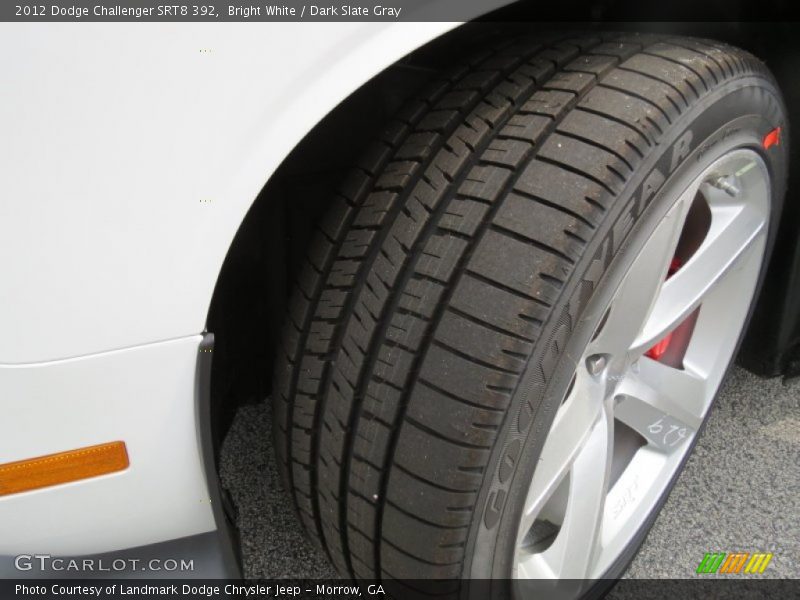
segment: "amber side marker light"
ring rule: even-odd
[[[23,460],[0,465],[0,496],[18,493],[98,476],[124,470],[130,466],[125,442],[119,441],[111,442]]]

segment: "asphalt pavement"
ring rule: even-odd
[[[736,367],[725,382],[705,430],[649,536],[625,576],[635,578],[690,578],[706,552],[762,551],[775,553],[764,577],[800,578],[800,383],[785,384],[779,379],[764,380]],[[266,402],[241,407],[222,449],[221,476],[238,508],[245,577],[322,579],[337,576],[322,554],[307,541],[293,514],[289,498],[281,486],[270,441],[270,413]]]

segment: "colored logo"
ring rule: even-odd
[[[728,574],[737,574],[741,573],[748,574],[759,574],[764,572],[773,557],[773,553],[750,553],[744,552],[732,553],[719,552],[715,553],[706,553],[697,568],[696,573],[701,574],[711,574],[715,573]]]

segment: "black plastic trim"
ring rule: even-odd
[[[198,434],[210,500],[217,529],[217,535],[226,578],[242,578],[241,557],[238,529],[225,508],[222,488],[218,473],[218,454],[215,442],[216,438],[211,408],[211,376],[213,360],[214,334],[206,332],[199,346],[196,376],[196,407]]]

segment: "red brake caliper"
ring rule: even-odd
[[[665,354],[670,345],[673,336],[673,332],[670,332],[646,352],[645,356],[657,361]],[[668,270],[667,279],[673,275],[681,267],[681,261],[676,256],[671,262]]]

